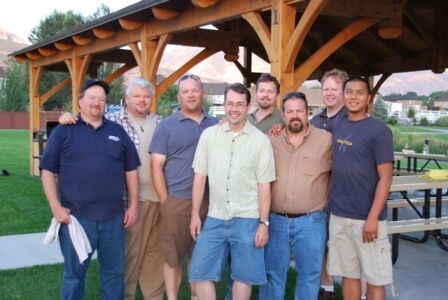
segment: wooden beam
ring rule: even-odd
[[[105,39],[109,38],[113,36],[117,33],[115,30],[108,28],[102,27],[104,28],[93,28],[92,31],[95,37],[99,39]]]
[[[264,21],[260,13],[254,12],[248,12],[250,13],[242,14],[241,17],[243,18],[249,23],[254,30],[258,36],[268,56],[270,61],[272,62],[272,55],[271,34],[270,30]]]
[[[57,53],[57,50],[53,48],[43,47],[39,48],[38,47],[38,51],[41,55],[46,57],[51,56]]]
[[[371,91],[371,95],[372,103],[380,88],[385,81],[390,77],[392,73],[384,73],[376,84]]]
[[[175,17],[180,13],[179,11],[166,8],[156,7],[152,7],[151,10],[155,18],[159,20],[167,20],[171,19]]]
[[[40,97],[40,104],[41,106],[46,103],[49,99],[50,98],[70,83],[71,83],[71,78],[70,76],[55,86],[53,87]]]
[[[329,0],[317,0],[313,1],[310,1],[305,10],[287,43],[284,55],[285,55],[284,64],[282,67],[282,71],[288,71],[290,72],[294,70],[294,63],[297,56],[302,45],[312,26],[319,15],[325,7],[328,4]]]
[[[120,67],[104,78],[104,81],[108,83],[110,83],[117,78],[122,75],[126,72],[135,67],[136,66],[132,65],[125,64]]]
[[[27,52],[26,55],[27,56],[29,60],[34,61],[39,59],[43,56],[41,54],[34,52]]]
[[[161,95],[173,85],[177,79],[181,77],[184,74],[190,69],[202,61],[206,59],[217,52],[217,51],[206,49],[204,49],[171,74],[160,83],[156,87],[156,94]]]
[[[40,99],[39,101],[40,93],[39,89],[40,85],[40,81],[43,71],[43,67],[32,68],[30,64],[29,71],[30,80],[29,83],[29,90],[30,104],[29,108],[30,122],[29,132],[30,142],[29,163],[29,167],[30,175],[35,175],[33,170],[37,170],[39,161],[38,159],[34,160],[34,153],[38,151],[37,147],[38,147],[37,143],[33,143],[33,133],[40,129]]]
[[[90,44],[94,41],[94,39],[86,36],[80,35],[76,35],[72,36],[73,41],[78,45],[83,46]]]
[[[302,85],[302,84],[315,69],[334,52],[343,45],[357,35],[373,25],[379,22],[379,19],[369,18],[363,17],[357,19],[353,21],[347,26],[338,33],[323,46],[310,57],[300,66],[295,70],[294,75],[294,82],[297,88]]]
[[[206,8],[214,5],[220,2],[222,0],[191,0],[192,4],[196,7],[201,8]]]
[[[63,41],[59,41],[54,43],[55,48],[61,51],[65,51],[71,49],[73,47],[73,43]]]
[[[130,19],[122,18],[121,17],[118,21],[122,29],[127,30],[135,30],[143,26],[144,22],[142,21]]]
[[[156,73],[157,71],[165,49],[172,37],[173,36],[169,34],[165,34],[161,36],[160,36],[159,40],[158,40],[156,48],[151,59],[151,61],[149,65],[149,73],[154,75],[153,81],[154,80],[155,82],[156,77]]]
[[[133,43],[129,43],[128,45],[130,48],[134,57],[136,62],[140,69],[141,74],[142,73],[141,64],[142,66],[141,57],[141,51],[139,47],[137,42],[131,42]]]

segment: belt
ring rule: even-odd
[[[281,216],[283,216],[289,218],[299,218],[304,216],[309,215],[308,213],[300,214],[284,213],[274,212],[270,212]]]

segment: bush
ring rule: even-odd
[[[427,118],[426,117],[422,117],[420,120],[420,125],[423,126],[429,126],[429,122]]]
[[[448,127],[448,116],[444,116],[446,117],[442,117],[436,120],[437,121],[433,124],[436,126],[441,127]]]
[[[398,118],[395,116],[393,116],[389,118],[387,122],[388,124],[392,125],[396,125],[398,122]]]

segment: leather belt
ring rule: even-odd
[[[298,218],[308,215],[308,213],[300,214],[285,213],[273,212],[272,213],[282,216],[289,218]]]

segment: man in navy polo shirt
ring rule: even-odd
[[[136,223],[138,207],[138,185],[137,168],[140,163],[134,144],[121,126],[104,118],[103,114],[110,86],[102,81],[92,79],[86,81],[79,99],[80,114],[79,120],[75,125],[65,126],[60,125],[54,129],[45,149],[41,163],[43,187],[54,217],[61,226],[59,232],[60,247],[64,258],[64,274],[61,295],[61,299],[84,299],[84,280],[93,252],[81,265],[69,234],[68,225],[71,221],[71,215],[76,217],[87,235],[93,251],[97,250],[100,269],[101,298],[106,299],[124,299],[124,264],[125,230]],[[126,209],[123,198],[127,186],[129,203]]]

